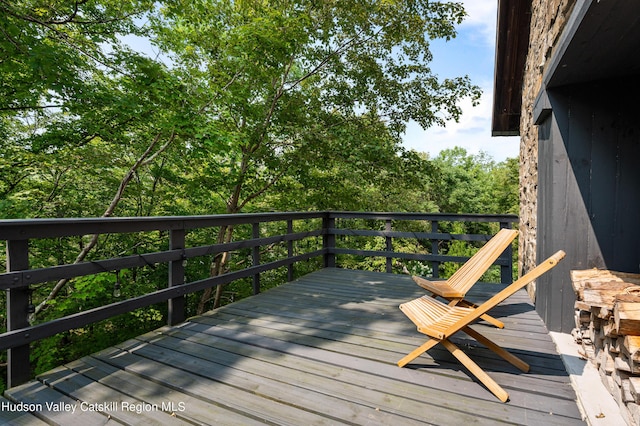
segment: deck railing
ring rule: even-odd
[[[514,215],[468,215],[400,213],[314,212],[221,215],[186,217],[158,217],[0,220],[0,240],[6,241],[6,256],[7,272],[0,275],[0,289],[7,291],[7,331],[0,335],[0,350],[7,350],[7,386],[12,387],[30,380],[30,343],[140,308],[167,301],[168,305],[167,321],[170,326],[185,321],[185,295],[251,277],[253,294],[259,293],[261,273],[287,267],[287,279],[292,281],[296,263],[316,258],[323,258],[319,268],[340,266],[340,258],[347,256],[385,258],[384,271],[393,272],[393,259],[417,261],[430,263],[434,278],[438,276],[439,265],[445,262],[465,262],[467,258],[441,254],[439,247],[443,242],[455,240],[470,241],[486,241],[492,236],[485,234],[458,234],[440,231],[442,222],[495,223],[502,227],[511,227],[519,220]],[[169,265],[165,287],[159,290],[35,325],[30,325],[29,318],[32,311],[31,288],[46,283],[107,272],[163,264]],[[43,239],[159,231],[166,239],[167,250],[34,268],[30,263],[30,243]],[[250,250],[251,265],[239,270],[186,282],[184,262],[189,259],[237,250]],[[226,227],[251,227],[250,237],[228,243],[186,246],[188,232]],[[430,248],[425,253],[394,252],[394,239],[417,239]],[[348,246],[350,238],[384,238],[384,250],[358,249]],[[510,284],[512,277],[512,253],[510,248],[496,263],[501,269],[501,282]],[[261,249],[278,244],[286,245],[281,258],[261,263]],[[280,223],[285,231],[263,235],[268,224]]]

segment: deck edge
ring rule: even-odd
[[[588,425],[593,426],[602,426],[615,424],[622,425],[627,424],[620,412],[620,408],[612,396],[607,390],[602,382],[599,372],[592,363],[582,357],[578,351],[578,347],[570,333],[548,332],[554,342],[570,377],[571,384],[576,393],[578,407]]]

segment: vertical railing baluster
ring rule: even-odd
[[[393,252],[393,247],[392,238],[391,236],[387,236],[385,237],[386,247],[386,251],[389,252]],[[392,273],[392,258],[390,257],[386,257],[386,272],[388,273]],[[385,231],[387,232],[391,232],[392,230],[392,222],[389,218],[385,222]]]
[[[260,247],[261,246],[257,245],[252,248],[252,252],[253,266],[260,266]],[[260,273],[253,274],[253,294],[255,295],[260,293]],[[252,224],[252,238],[256,239],[260,238],[260,223],[258,222]]]
[[[288,282],[293,281],[294,273],[294,265],[289,263],[287,271],[287,278]],[[287,255],[289,259],[293,257],[294,253],[293,248],[293,241],[289,240],[287,243]],[[293,234],[293,220],[289,219],[287,222],[287,234]]]
[[[432,278],[439,278],[439,267],[440,261],[432,261]],[[439,240],[435,239],[432,239],[431,242],[432,255],[439,255]],[[438,233],[438,221],[432,220],[431,223],[431,233]]]
[[[505,251],[503,255],[508,261],[507,265],[500,265],[501,273],[501,284],[511,284],[513,281],[513,254],[512,245],[510,244]],[[500,228],[511,228],[511,222],[500,222]]]
[[[13,331],[30,326],[28,318],[29,300],[29,288],[27,287],[14,288],[7,290],[7,331]],[[30,369],[30,345],[24,345],[8,349],[7,382],[7,387],[13,387],[27,382],[31,378]],[[12,240],[7,242],[7,272],[29,270],[28,244],[28,240]]]
[[[185,307],[185,296],[183,295],[168,300],[168,325],[174,325],[178,324],[186,320]],[[168,286],[173,287],[182,285],[185,281],[185,277],[184,258],[169,262],[169,269]],[[185,229],[173,229],[170,233],[170,250],[181,250],[185,248]]]
[[[323,247],[326,251],[324,257],[324,267],[336,267],[336,261],[335,252],[332,251],[336,246],[336,241],[335,234],[332,232],[335,228],[335,218],[328,215],[323,218]]]

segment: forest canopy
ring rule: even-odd
[[[479,100],[480,91],[467,76],[442,80],[430,70],[430,42],[437,38],[452,39],[465,14],[461,4],[429,1],[191,1],[29,0],[16,2],[0,1],[0,212],[1,218],[169,215],[227,213],[262,210],[331,209],[411,211],[437,211],[454,207],[438,204],[438,168],[425,155],[402,148],[401,135],[410,119],[426,128],[460,116],[460,99]],[[145,41],[157,55],[133,49],[131,40]],[[460,206],[460,211],[476,211],[483,206]]]
[[[452,39],[466,14],[460,3],[423,0],[342,0],[338,1],[182,0],[0,0],[0,219],[25,218],[190,215],[266,211],[340,210],[469,213],[517,213],[517,159],[497,163],[485,154],[471,154],[460,148],[445,150],[435,157],[403,148],[402,135],[409,120],[427,128],[461,117],[460,100],[478,101],[482,92],[468,77],[442,78],[432,72],[430,44],[434,39]],[[33,293],[42,320],[105,302],[115,277],[78,278],[70,290],[62,281]],[[119,242],[94,236],[80,242],[59,241],[57,246],[36,250],[60,253],[59,263],[121,251],[122,245],[142,250],[156,241],[134,240]],[[72,355],[63,351],[62,337],[42,342],[37,350],[44,368]],[[135,282],[137,294],[155,290],[160,270],[144,275],[117,277]],[[118,320],[123,324],[156,325],[163,314],[149,310]],[[213,275],[223,272],[229,259],[221,258],[201,269]],[[218,243],[232,240],[233,228],[219,230]],[[192,303],[200,311],[212,296],[206,293]],[[113,323],[104,326],[102,338],[113,331]],[[141,44],[151,46],[144,51],[131,47]],[[86,346],[96,347],[85,337]]]

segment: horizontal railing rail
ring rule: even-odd
[[[248,240],[188,248],[163,251],[153,253],[139,254],[111,259],[99,260],[28,270],[9,272],[0,275],[0,289],[5,290],[13,288],[19,288],[55,280],[66,279],[101,273],[107,271],[111,271],[141,267],[162,263],[189,259],[218,253],[288,241],[298,241],[306,238],[323,235],[322,229],[313,231]]]
[[[439,265],[445,262],[465,262],[469,257],[440,254],[440,243],[452,241],[487,241],[492,235],[482,234],[458,234],[442,231],[439,225],[445,222],[498,223],[500,227],[511,227],[519,220],[514,215],[468,215],[395,213],[328,212],[294,212],[175,217],[51,219],[0,220],[0,240],[6,241],[7,272],[0,275],[0,289],[7,292],[7,331],[0,335],[0,350],[8,350],[7,384],[10,388],[30,379],[29,355],[32,342],[158,303],[168,302],[167,322],[171,325],[185,321],[185,295],[251,277],[253,294],[260,293],[260,277],[264,272],[286,267],[288,281],[293,280],[295,263],[320,257],[324,259],[321,266],[330,267],[340,266],[340,256],[382,257],[386,260],[385,272],[393,272],[393,259],[423,261],[431,264],[434,277],[438,277]],[[31,287],[55,281],[161,264],[168,265],[166,288],[34,325],[29,324]],[[108,234],[122,234],[159,231],[166,234],[168,249],[151,252],[30,269],[29,245],[36,240]],[[239,270],[186,282],[184,262],[190,259],[240,250],[251,250],[252,265]],[[186,247],[185,236],[190,231],[242,225],[251,227],[251,237],[239,241]],[[384,238],[384,250],[375,250],[341,246],[340,238]],[[399,239],[425,240],[429,250],[422,253],[395,252],[393,243]],[[496,263],[501,269],[501,282],[511,283],[512,267],[512,254],[509,248]],[[280,259],[261,262],[261,249],[276,244],[286,244],[286,255]],[[261,237],[261,226],[272,222],[286,222],[286,232]],[[402,224],[421,222],[429,231],[404,231]],[[294,249],[294,242],[314,241],[303,253]],[[294,223],[305,222],[304,230],[294,232]],[[385,229],[370,229],[373,225]]]
[[[459,241],[488,241],[492,235],[482,234],[457,234],[446,232],[438,232],[442,223],[466,222],[473,223],[498,223],[500,228],[511,228],[513,224],[518,222],[518,217],[514,215],[449,214],[443,213],[422,214],[418,213],[375,213],[353,212],[332,212],[330,219],[333,225],[327,231],[332,237],[332,243],[327,246],[329,257],[339,254],[373,257],[384,257],[386,261],[385,272],[393,272],[393,259],[403,259],[430,262],[433,278],[439,278],[439,265],[446,262],[454,262],[461,263],[466,261],[469,257],[453,256],[440,254],[440,242]],[[367,250],[337,247],[335,240],[335,235],[342,236],[384,237],[386,241],[386,250]],[[393,251],[393,238],[425,239],[430,241],[431,249],[429,254],[404,253]],[[341,220],[356,219],[385,222],[385,230],[341,228],[335,226],[335,220]],[[503,255],[494,263],[501,266],[501,282],[509,284],[512,280],[512,251],[509,247]],[[430,222],[431,232],[419,232],[393,231],[393,224],[405,222]]]

